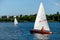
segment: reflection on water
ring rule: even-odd
[[[41,40],[48,40],[49,39],[49,35],[47,34],[34,34],[35,38]]]
[[[17,24],[14,24],[14,26],[17,26]]]

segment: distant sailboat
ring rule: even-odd
[[[16,20],[16,16],[14,20],[14,25],[17,25],[18,23],[17,18]]]
[[[45,13],[44,8],[42,2],[41,2],[38,12],[35,23],[34,28],[34,29],[29,31],[32,33],[38,33],[45,34],[49,34],[53,32],[50,32],[50,29],[48,25]]]

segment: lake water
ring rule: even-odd
[[[24,22],[17,24],[19,25],[14,25],[14,24],[10,22],[6,23],[5,22],[1,22],[0,25],[0,40],[60,40],[60,33],[58,34],[51,34],[49,35],[45,34],[47,35],[35,34],[30,34],[29,30],[33,29],[34,25],[34,23],[32,22]],[[60,22],[49,22],[49,26],[52,32],[60,32]]]

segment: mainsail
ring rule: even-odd
[[[45,31],[46,30],[50,31],[47,21],[44,9],[42,2],[41,2],[38,12],[35,22],[34,29],[41,30],[42,28],[43,26]]]
[[[14,20],[14,25],[18,24],[18,22],[16,18]]]

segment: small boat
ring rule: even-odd
[[[30,33],[34,33],[45,34],[51,34],[53,32],[50,32],[50,29],[48,25],[45,13],[43,5],[43,3],[41,2],[38,12],[35,22],[34,27],[31,31],[30,29]]]
[[[14,25],[17,25],[18,23],[17,18],[16,20],[16,16],[14,20]]]

